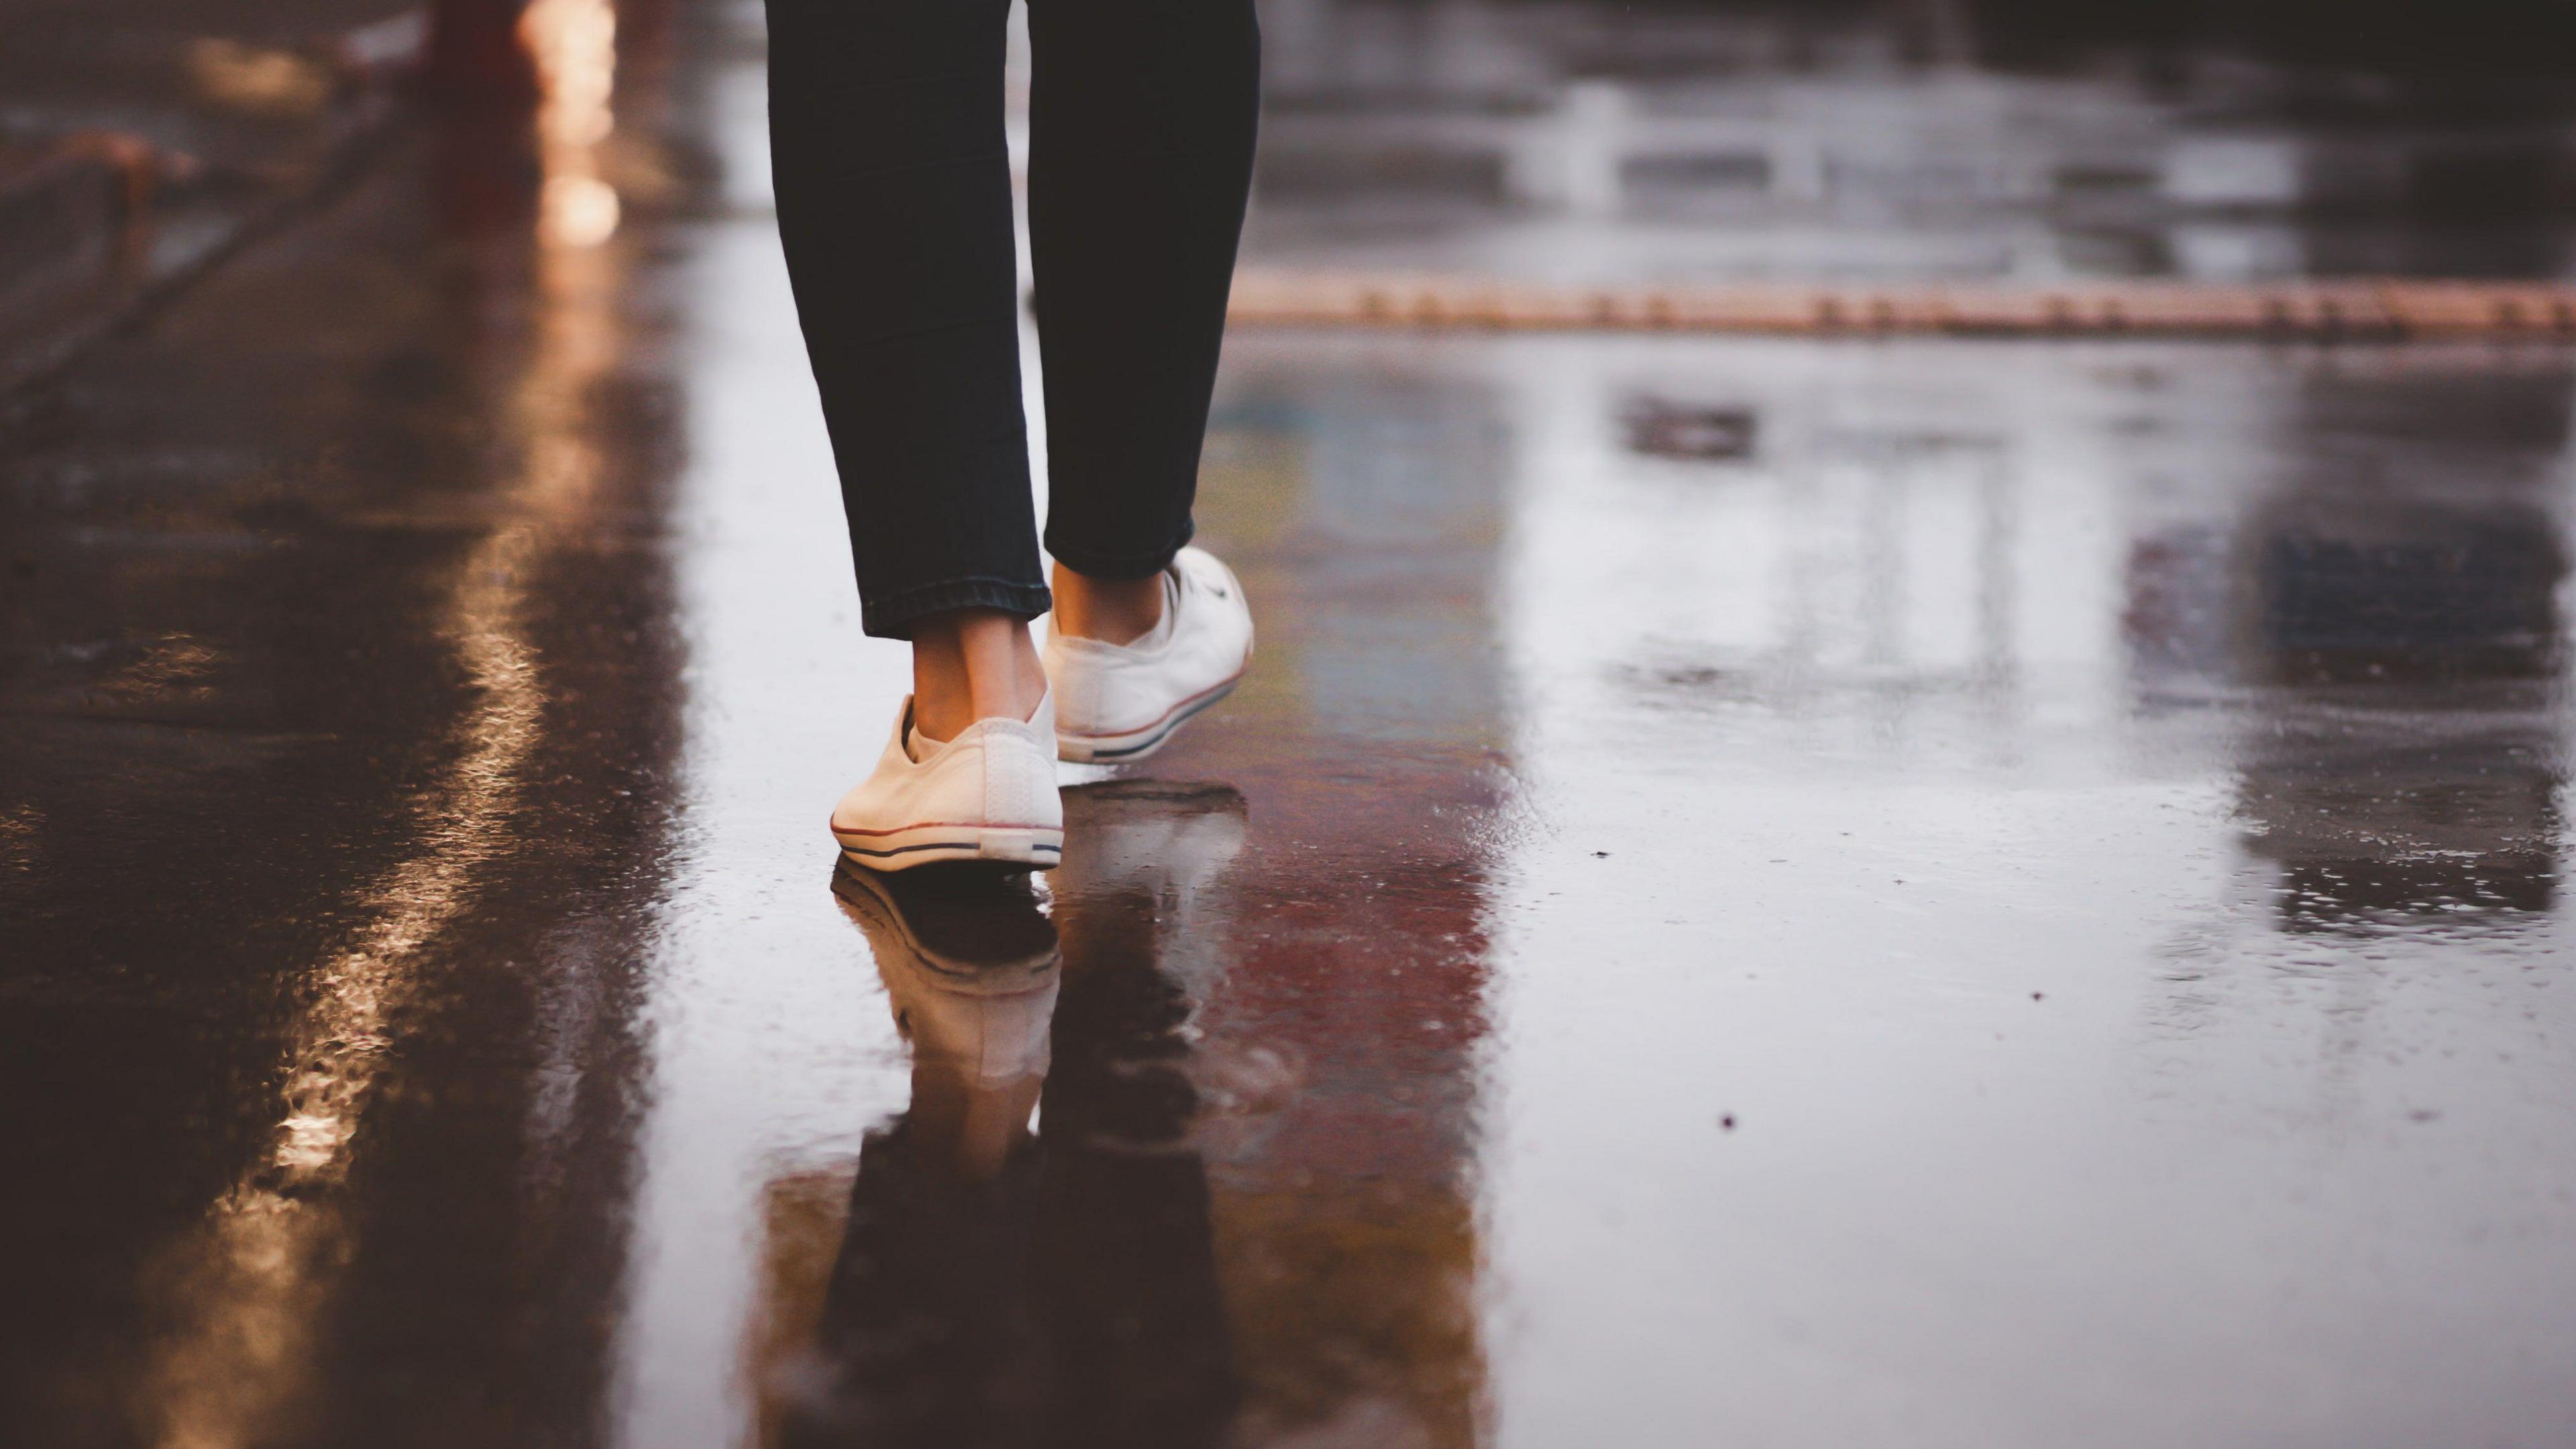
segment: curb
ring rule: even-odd
[[[2576,286],[2546,283],[2416,279],[2368,279],[2229,285],[2155,281],[2109,282],[2021,288],[1899,283],[1858,287],[1746,285],[1563,288],[1454,277],[1246,271],[1236,278],[1228,318],[1234,326],[1653,332],[1813,336],[2114,337],[2386,342],[2425,339],[2576,341]]]

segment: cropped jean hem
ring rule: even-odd
[[[955,610],[971,608],[995,609],[1028,621],[1052,610],[1052,597],[1048,588],[993,578],[964,578],[908,589],[889,598],[863,600],[862,619],[864,632],[873,637],[909,640],[915,625],[924,618]]]
[[[1046,545],[1048,553],[1059,563],[1073,572],[1089,578],[1108,580],[1135,580],[1153,577],[1168,568],[1176,555],[1194,536],[1194,521],[1185,520],[1177,535],[1166,546],[1149,553],[1116,554],[1090,550],[1062,539],[1050,528]]]

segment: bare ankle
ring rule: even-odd
[[[1054,567],[1055,629],[1068,636],[1115,644],[1129,644],[1152,630],[1161,620],[1164,603],[1163,576],[1159,573],[1135,580],[1101,579],[1079,574],[1059,563]]]
[[[1035,712],[1047,689],[1044,673],[1024,622],[1009,614],[987,608],[952,611],[919,621],[913,630],[914,724],[925,739],[949,740],[979,720],[990,718],[1027,719]]]

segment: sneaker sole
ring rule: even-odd
[[[1140,760],[1160,749],[1190,718],[1228,697],[1241,683],[1245,675],[1240,674],[1184,702],[1150,727],[1121,734],[1092,736],[1057,734],[1058,758],[1062,762],[1112,764]]]
[[[939,862],[988,862],[1049,871],[1061,863],[1064,831],[1059,827],[1011,827],[934,823],[894,831],[854,833],[835,826],[831,830],[846,857],[872,870],[891,872]]]

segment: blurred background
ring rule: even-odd
[[[1261,611],[1261,670],[1141,780],[1069,779],[1081,859],[1023,903],[1058,950],[1061,993],[943,994],[883,912],[834,893],[822,818],[906,688],[901,653],[860,638],[843,521],[774,233],[760,5],[719,0],[0,0],[0,1162],[0,1440],[37,1445],[1099,1443],[1127,1446],[2507,1444],[2576,1443],[2576,933],[2566,907],[2576,355],[2563,338],[2025,339],[1237,326],[1212,417],[1198,517]],[[1246,270],[1600,285],[2570,278],[2576,223],[2576,8],[2511,0],[1809,3],[1263,0],[1268,92]],[[1017,1041],[960,1077],[942,1029]]]
[[[1269,9],[1270,116],[1261,183],[1273,212],[1259,237],[1280,255],[1569,274],[1708,278],[2177,276],[2223,280],[2374,273],[2550,277],[2564,273],[2570,196],[2564,9],[2539,5],[2033,5],[1959,2],[1901,5],[1280,4]]]
[[[2392,275],[2535,278],[2564,275],[2576,198],[2564,56],[2576,33],[2567,7],[2527,0],[2045,5],[2014,0],[1572,3],[1543,0],[1276,0],[1264,7],[1269,97],[1255,257],[1283,262],[1422,266],[1587,278],[2174,276],[2211,279]],[[32,326],[37,276],[94,265],[123,212],[147,207],[157,225],[150,266],[182,267],[260,193],[309,182],[364,123],[370,91],[425,60],[433,90],[457,103],[502,107],[534,96],[536,62],[516,33],[523,0],[456,0],[431,8],[385,0],[8,0],[0,136],[11,335]],[[667,26],[668,0],[629,0],[629,35]]]

